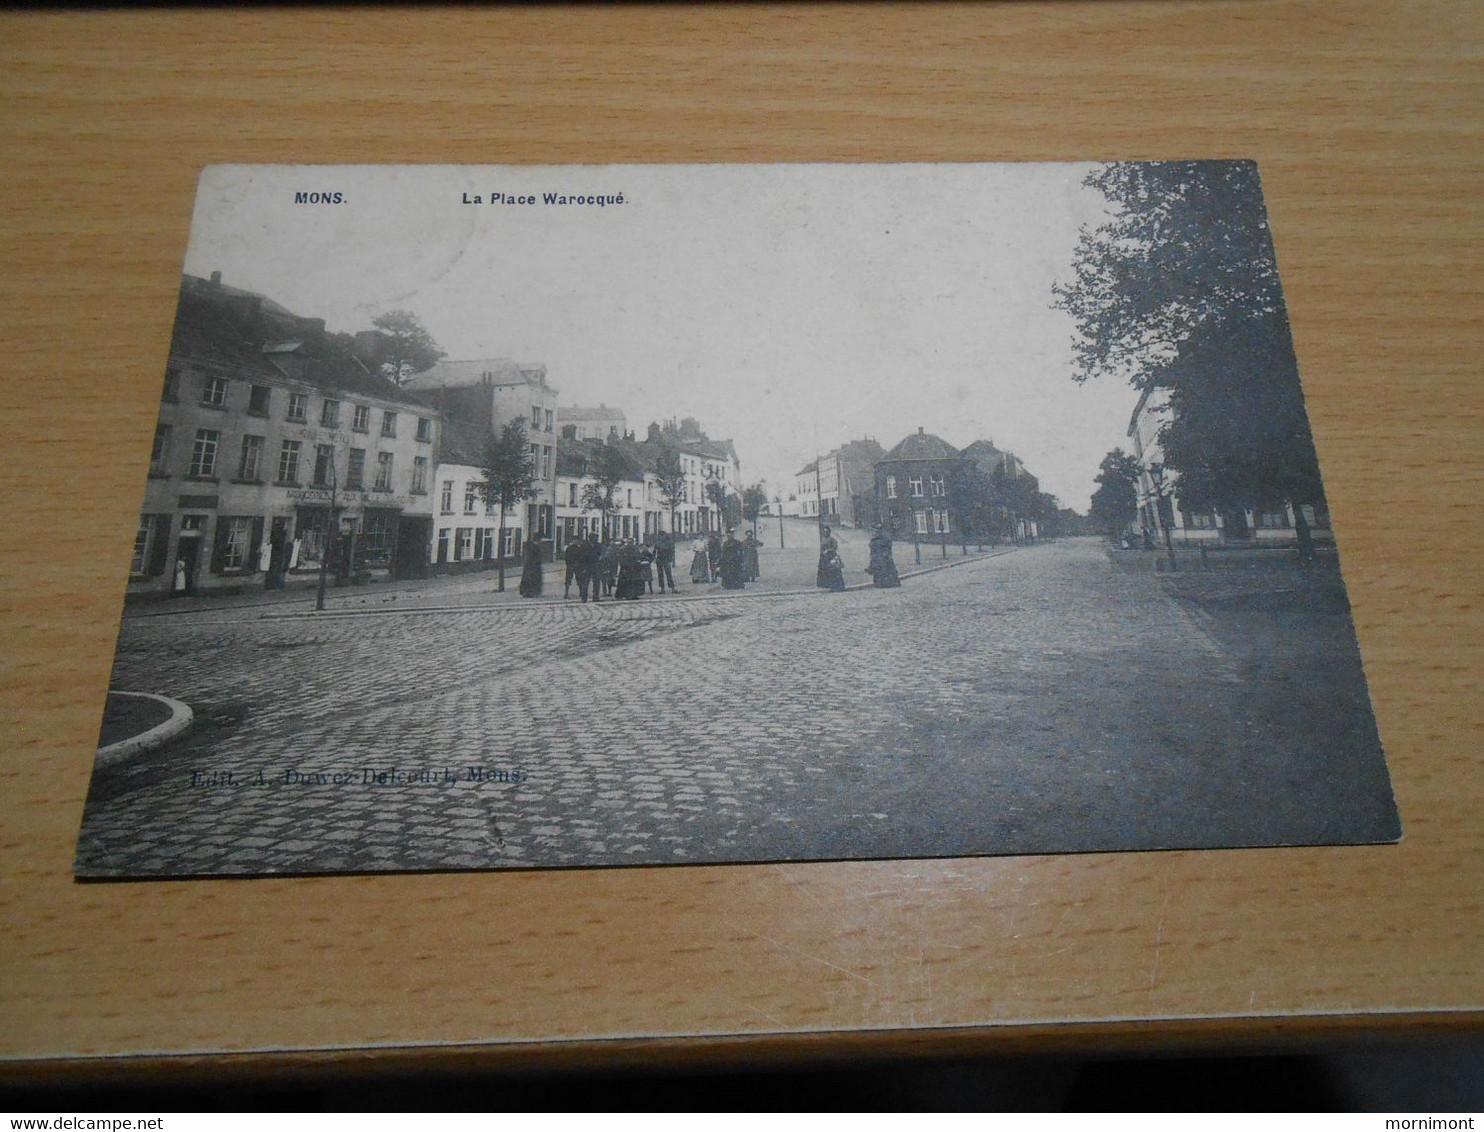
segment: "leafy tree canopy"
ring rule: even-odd
[[[1086,181],[1106,196],[1112,213],[1104,224],[1083,231],[1075,254],[1073,281],[1055,289],[1056,305],[1073,316],[1077,325],[1075,381],[1114,375],[1143,392],[1169,389],[1170,417],[1160,437],[1167,466],[1179,475],[1183,500],[1198,508],[1252,507],[1285,499],[1312,501],[1321,496],[1317,464],[1307,420],[1256,166],[1249,162],[1118,163],[1099,168]]]
[[[445,355],[416,314],[404,310],[393,310],[374,318],[372,324],[380,333],[374,360],[384,376],[401,386],[412,376],[429,368]]]

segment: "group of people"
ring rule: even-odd
[[[604,599],[634,600],[648,593],[677,593],[674,577],[675,539],[669,532],[660,531],[650,545],[631,539],[601,540],[595,535],[580,535],[568,543],[563,556],[566,566],[564,598],[570,598],[574,581],[582,603]],[[719,582],[723,589],[738,590],[760,579],[759,554],[761,543],[751,530],[740,540],[734,528],[727,528],[725,540],[717,532],[693,543],[690,577],[695,584]],[[892,551],[892,539],[884,528],[878,528],[869,542],[870,558],[866,571],[878,589],[901,586]],[[829,527],[822,527],[816,586],[829,591],[843,591],[846,586],[840,548]],[[526,542],[519,591],[522,597],[538,597],[542,591],[541,543],[533,539]]]
[[[600,601],[605,597],[622,600],[635,600],[646,593],[655,593],[657,575],[660,593],[675,592],[673,572],[675,549],[673,535],[660,531],[651,546],[633,539],[601,540],[595,536],[581,535],[569,542],[564,553],[566,567],[564,598],[570,598],[574,580],[582,602]]]
[[[894,560],[891,538],[884,528],[878,528],[869,542],[870,559],[865,571],[872,576],[874,586],[878,588],[891,588],[900,586],[900,579]],[[821,544],[816,579],[818,588],[836,592],[845,590],[844,565],[840,556],[839,545],[828,526],[821,527]]]
[[[738,539],[734,528],[728,527],[725,540],[714,531],[708,538],[698,539],[692,544],[691,581],[696,584],[720,582],[723,589],[743,590],[747,582],[757,582],[760,578],[759,551],[761,544],[752,531],[747,532],[744,539]]]

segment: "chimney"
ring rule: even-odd
[[[919,435],[923,435],[925,431],[924,427],[920,426],[919,427]]]
[[[220,270],[211,272],[209,284],[211,288],[219,288],[221,284],[222,274]]]

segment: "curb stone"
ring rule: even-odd
[[[103,767],[114,765],[139,753],[162,745],[191,726],[194,717],[192,710],[186,703],[165,696],[147,693],[131,692],[109,689],[108,695],[148,699],[164,705],[171,710],[171,718],[142,733],[98,749],[95,756],[95,767]]]

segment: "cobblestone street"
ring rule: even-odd
[[[1322,612],[1262,637],[1238,631],[1243,613],[1212,613],[1180,598],[1156,576],[1114,571],[1098,542],[1073,539],[968,559],[890,590],[661,599],[582,606],[576,602],[311,615],[286,610],[220,609],[125,621],[111,687],[169,695],[191,704],[198,721],[181,739],[95,775],[77,861],[84,876],[639,864],[1298,843],[1395,837],[1395,819],[1347,618]]]

